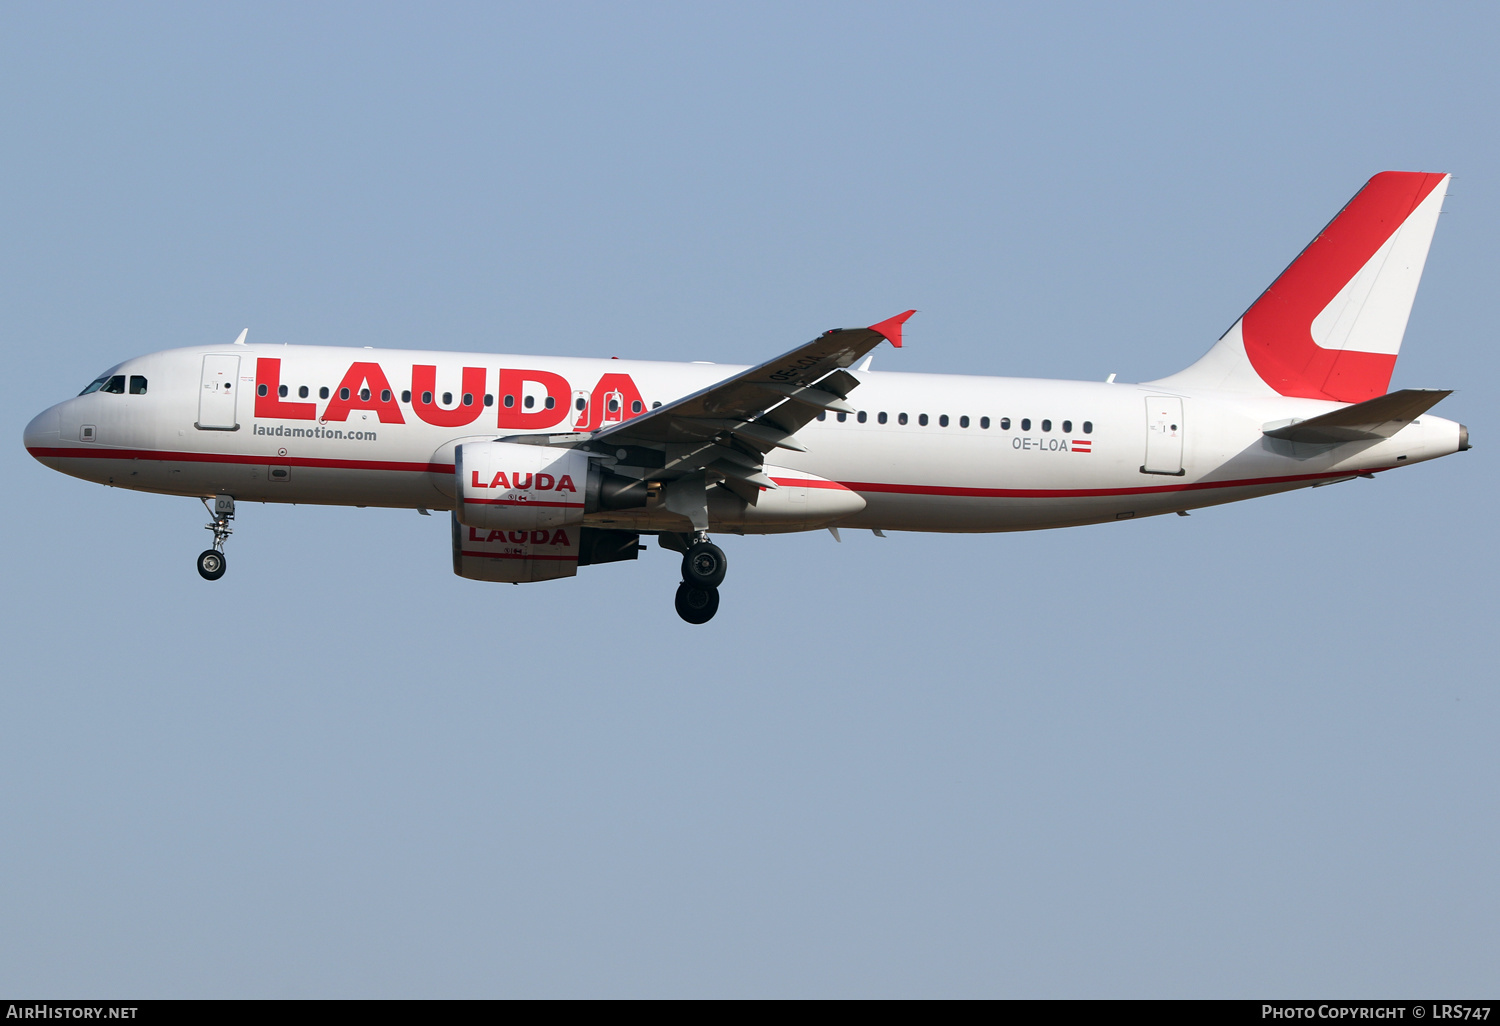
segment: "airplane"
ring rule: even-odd
[[[176,348],[124,361],[28,423],[23,444],[47,467],[100,484],[199,499],[208,507],[213,544],[197,558],[202,578],[220,580],[238,501],[408,508],[449,512],[453,571],[462,578],[520,584],[573,577],[582,566],[637,559],[643,535],[683,557],[675,610],[689,624],[707,623],[716,613],[728,560],[710,536],[848,529],[972,533],[1060,528],[1137,519],[1340,482],[1469,449],[1468,428],[1427,413],[1452,390],[1387,391],[1450,175],[1385,171],[1372,178],[1198,361],[1175,375],[1136,384],[872,371],[869,354],[886,340],[899,349],[910,310],[867,327],[835,330],[756,366],[247,343]]]

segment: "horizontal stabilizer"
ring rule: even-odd
[[[1452,394],[1452,390],[1420,389],[1404,389],[1308,419],[1277,423],[1263,428],[1266,436],[1288,441],[1318,444],[1335,444],[1347,442],[1375,440],[1391,437],[1446,397]]]

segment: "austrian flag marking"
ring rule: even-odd
[[[1073,439],[1070,443],[1072,451],[1083,453],[1091,453],[1091,439]]]

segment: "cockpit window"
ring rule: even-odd
[[[124,375],[112,375],[105,383],[99,391],[115,394],[124,394],[126,387],[126,379]]]
[[[139,375],[131,375],[129,379],[129,393],[133,395],[143,395],[147,393],[147,381],[146,377]]]
[[[105,375],[98,378],[91,382],[79,395],[86,395],[99,390],[109,381],[109,376]]]

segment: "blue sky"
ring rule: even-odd
[[[1051,996],[1469,995],[1492,992],[1500,963],[1495,670],[1492,286],[1497,277],[1496,14],[1487,5],[861,5],[8,5],[0,19],[0,340],[9,368],[0,638],[8,667],[0,699],[0,992],[147,996],[934,995]],[[1438,412],[1471,426],[1474,451],[1372,480],[1130,524],[1021,535],[728,539],[732,573],[713,624],[687,629],[670,609],[675,561],[662,551],[533,588],[486,586],[451,575],[445,520],[396,511],[257,506],[241,510],[226,579],[208,586],[190,565],[207,538],[197,502],[102,489],[45,470],[19,444],[25,421],[126,356],[250,333],[254,340],[754,363],[835,325],[866,324],[914,306],[904,351],[877,353],[880,368],[1142,381],[1186,366],[1210,344],[1371,173],[1388,168],[1456,173],[1392,386],[1459,388]]]

